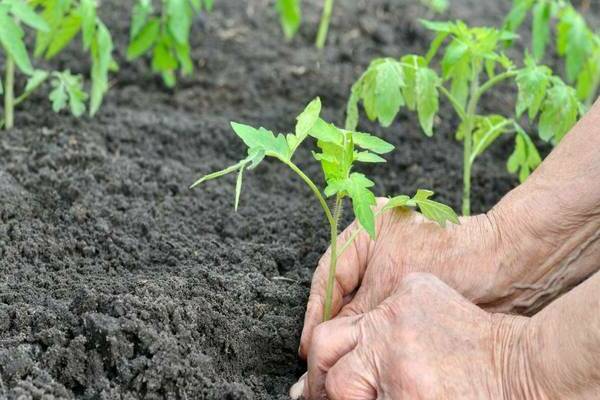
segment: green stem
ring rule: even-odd
[[[6,67],[5,83],[4,87],[5,91],[4,96],[4,112],[5,116],[4,121],[5,128],[8,130],[14,127],[14,82],[15,66],[13,58],[7,54],[6,57]]]
[[[469,216],[471,212],[470,202],[472,163],[471,159],[473,142],[472,132],[474,128],[478,101],[482,92],[479,83],[480,62],[474,60],[472,63],[472,75],[471,80],[469,101],[467,107],[466,114],[464,138],[463,167],[463,182],[462,205],[462,215]],[[487,84],[491,83],[488,80]]]
[[[446,96],[452,105],[461,120],[466,120],[467,117],[463,108],[456,98],[443,86],[441,84],[439,87],[440,92]]]
[[[293,170],[309,187],[313,192],[317,198],[320,204],[324,211],[330,225],[331,226],[336,225],[336,222],[328,206],[326,201],[317,187],[308,176],[301,171],[294,163],[288,160],[283,159],[274,153],[268,153],[266,154],[278,159]]]
[[[329,27],[331,16],[333,10],[334,0],[325,0],[322,14],[320,22],[319,27],[318,33],[316,41],[316,45],[318,49],[322,49],[326,42]]]
[[[342,208],[342,196],[338,194],[336,198],[334,210],[334,217],[335,223],[331,225],[330,252],[330,265],[325,296],[323,315],[323,321],[327,321],[331,318],[332,312],[333,292],[335,280],[338,256],[337,242],[338,232],[338,223],[341,216]]]
[[[480,97],[491,88],[502,81],[516,76],[518,73],[518,71],[510,70],[512,71],[507,71],[495,76],[480,86],[476,92],[475,99],[475,103],[477,103]]]

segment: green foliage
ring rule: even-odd
[[[311,102],[297,118],[295,133],[285,134],[276,134],[264,128],[255,128],[248,125],[232,122],[232,129],[248,148],[246,157],[234,165],[223,170],[204,176],[192,185],[193,188],[201,183],[238,171],[238,184],[236,190],[236,205],[239,200],[243,171],[255,168],[266,156],[277,159],[299,173],[320,197],[321,193],[316,187],[293,163],[292,159],[298,147],[309,137],[315,139],[319,152],[313,152],[314,159],[320,162],[326,184],[323,194],[328,197],[335,196],[340,199],[347,198],[351,199],[355,215],[363,228],[373,237],[375,236],[375,216],[373,208],[376,202],[371,189],[375,184],[363,174],[353,170],[356,164],[362,162],[386,162],[381,156],[393,150],[393,146],[381,139],[366,133],[342,129],[320,118],[321,103],[318,98]],[[448,214],[429,210],[436,206],[425,198],[422,204],[416,203],[428,218],[444,224]],[[444,218],[438,218],[443,214]]]
[[[315,98],[296,119],[295,133],[277,134],[262,127],[258,128],[243,124],[231,123],[232,129],[247,147],[247,156],[232,166],[202,177],[190,187],[194,187],[206,181],[218,178],[231,173],[237,172],[234,204],[237,211],[242,188],[244,171],[253,169],[267,157],[274,158],[286,165],[300,177],[312,191],[323,209],[329,223],[331,235],[329,282],[333,282],[336,271],[338,253],[342,253],[356,237],[359,231],[355,231],[347,242],[338,247],[337,241],[339,217],[342,211],[344,199],[350,198],[356,219],[373,240],[376,235],[375,219],[379,213],[397,207],[405,207],[419,208],[425,217],[444,226],[447,221],[459,223],[458,219],[452,209],[429,199],[434,192],[421,190],[411,199],[407,196],[398,196],[392,199],[379,211],[375,213],[376,198],[372,190],[375,184],[363,174],[353,170],[359,162],[386,162],[381,156],[393,150],[393,146],[383,140],[369,134],[340,128],[322,119],[320,98]],[[319,152],[313,151],[314,159],[320,162],[326,184],[322,191],[292,160],[297,148],[309,138],[315,139]],[[327,285],[324,307],[324,320],[330,318],[333,286]],[[324,196],[335,197],[335,206],[332,212]]]
[[[280,22],[284,33],[287,39],[291,39],[296,33],[301,25],[302,17],[302,12],[300,2],[300,0],[277,0],[276,5],[276,9],[280,16]]]
[[[85,112],[85,102],[87,98],[87,95],[83,89],[82,78],[80,75],[72,75],[69,70],[62,72],[56,72],[52,74],[51,84],[53,87],[49,97],[52,103],[53,112],[59,112],[68,106],[69,109],[73,115],[79,117]]]
[[[586,23],[583,17],[568,1],[560,0],[513,0],[513,8],[505,20],[504,28],[515,33],[525,20],[530,11],[532,15],[532,37],[531,48],[534,59],[539,62],[543,59],[547,52],[548,45],[552,40],[552,26],[555,25],[555,45],[556,53],[565,59],[565,74],[567,82],[574,84],[577,88],[577,97],[589,106],[596,97],[600,83],[600,36],[594,32]]]
[[[469,200],[471,167],[475,160],[501,136],[513,133],[518,156],[512,157],[509,170],[524,180],[540,161],[532,141],[516,121],[526,112],[531,122],[539,118],[538,124],[540,137],[556,144],[575,123],[580,112],[580,105],[575,91],[554,75],[548,67],[537,65],[532,57],[527,57],[524,68],[517,68],[513,63],[500,49],[502,42],[516,38],[512,32],[485,27],[470,27],[462,22],[441,22],[423,21],[424,25],[436,34],[427,55],[405,55],[399,59],[383,58],[374,60],[353,86],[347,109],[346,129],[355,130],[358,124],[359,106],[361,102],[369,120],[378,120],[382,126],[390,126],[403,106],[417,113],[422,130],[428,137],[434,134],[434,122],[439,110],[440,96],[444,96],[453,107],[461,121],[456,132],[456,139],[464,142],[464,178],[463,213],[470,213]],[[481,97],[498,83],[506,80],[514,80],[519,89],[515,116],[481,115],[478,110]],[[431,64],[439,53],[439,68]]]
[[[95,0],[34,0],[30,3],[40,9],[40,16],[50,30],[37,30],[36,36],[34,56],[52,59],[74,40],[80,33],[84,51],[90,54],[92,68],[90,74],[91,80],[89,114],[94,115],[101,106],[103,98],[109,87],[108,81],[109,71],[117,69],[117,65],[112,56],[114,47],[110,33],[96,13],[98,5]]]
[[[112,55],[113,46],[110,34],[102,22],[96,15],[97,6],[94,0],[82,0],[78,1],[66,0],[0,0],[0,45],[5,54],[6,81],[0,85],[0,94],[4,94],[4,119],[0,121],[0,125],[5,124],[8,129],[13,125],[13,109],[28,97],[50,77],[53,89],[49,97],[56,112],[68,108],[74,116],[81,116],[86,108],[85,101],[90,98],[89,109],[90,115],[95,114],[101,105],[103,97],[108,89],[108,76],[109,70],[116,68]],[[84,50],[89,52],[92,63],[90,96],[83,90],[83,77],[72,75],[68,70],[61,72],[50,72],[35,69],[32,62],[24,40],[25,34],[24,28],[30,28],[35,33],[35,43],[34,56],[50,59],[58,54],[71,43],[77,34],[81,33]],[[22,94],[18,97],[14,97],[14,66],[29,78]]]
[[[210,11],[213,6],[213,0],[162,0],[159,11],[154,8],[152,0],[138,0],[133,9],[130,30],[130,41],[127,51],[127,59],[132,60],[151,53],[152,57],[152,70],[161,75],[165,84],[169,87],[173,87],[176,83],[176,71],[180,71],[182,75],[190,75],[193,71],[193,63],[190,56],[190,48],[189,37],[194,17],[203,10]]]

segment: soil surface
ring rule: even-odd
[[[190,192],[188,185],[203,174],[229,165],[241,157],[244,148],[229,129],[231,119],[287,132],[294,123],[294,117],[311,98],[321,96],[328,117],[340,124],[351,84],[373,57],[423,51],[431,37],[417,22],[418,17],[429,17],[427,10],[412,0],[369,0],[339,1],[335,10],[328,49],[320,56],[312,45],[320,9],[318,0],[305,2],[305,22],[299,35],[290,43],[284,42],[270,0],[218,0],[213,14],[197,19],[194,29],[195,76],[180,80],[176,91],[168,91],[149,69],[149,62],[126,63],[124,55],[128,34],[129,2],[103,1],[101,13],[114,35],[121,67],[97,119],[53,115],[43,94],[36,95],[16,112],[17,129],[0,134],[0,399],[287,399],[287,389],[305,369],[296,354],[312,272],[328,241],[321,211],[309,192],[290,171],[269,161],[247,175],[239,212],[233,212],[233,176]],[[420,132],[415,117],[406,111],[388,130],[363,122],[361,129],[379,134],[397,146],[388,164],[367,169],[377,183],[377,194],[413,193],[416,188],[433,188],[439,199],[459,208],[462,147],[451,138],[457,121],[449,108],[443,108],[435,137],[428,141]],[[473,211],[486,211],[518,182],[505,171],[505,161],[513,144],[500,141],[474,168]],[[499,24],[510,5],[510,1],[453,0],[449,17],[467,19],[473,24]],[[509,114],[514,106],[514,91],[509,86],[484,99],[485,110]],[[56,64],[84,73],[89,66],[76,45],[58,58]],[[313,177],[321,174],[308,152],[300,152],[297,161]]]

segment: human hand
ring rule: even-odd
[[[484,302],[494,300],[494,292],[496,272],[503,248],[494,219],[485,215],[461,219],[461,225],[449,225],[445,229],[414,212],[395,210],[381,214],[377,220],[377,239],[373,242],[365,232],[360,233],[355,240],[338,258],[332,305],[332,317],[359,315],[372,310],[395,291],[409,272],[426,272],[434,274],[474,302]],[[322,257],[314,274],[301,341],[300,354],[304,359],[309,349],[313,330],[322,320],[325,291],[329,270],[329,251]],[[340,235],[338,243],[345,243],[359,225],[355,222]],[[388,199],[380,199],[377,206],[382,207]]]
[[[490,314],[477,307],[431,274],[409,274],[400,284],[397,290],[375,309],[362,315],[339,318],[323,323],[316,328],[308,356],[308,373],[292,389],[291,393],[295,398],[303,391],[304,399],[352,399],[356,400],[381,399],[456,399],[510,398],[525,393],[540,395],[539,388],[528,378],[533,378],[534,372],[520,373],[527,369],[525,341],[521,339],[529,322],[529,318]]]

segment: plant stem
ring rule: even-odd
[[[479,74],[481,67],[480,62],[474,60],[472,63],[472,75],[471,80],[469,101],[467,107],[466,114],[464,138],[463,167],[463,182],[462,205],[462,215],[469,216],[471,212],[470,202],[471,184],[471,177],[472,163],[471,159],[473,143],[472,132],[474,128],[478,101],[481,94],[479,83]]]
[[[318,49],[322,49],[326,42],[331,16],[333,10],[334,0],[324,0],[324,5],[316,41],[316,46]]]
[[[292,169],[310,188],[313,192],[317,198],[323,209],[330,225],[330,226],[336,224],[335,220],[328,206],[326,201],[317,187],[308,176],[306,176],[293,162],[281,158],[276,155],[267,153],[277,158],[282,162]]]
[[[491,88],[502,81],[516,76],[519,72],[512,70],[506,71],[490,79],[479,87],[476,93],[475,102],[477,103],[480,97]]]
[[[330,252],[330,265],[325,296],[323,315],[323,322],[328,321],[331,317],[332,311],[333,291],[335,282],[338,254],[337,244],[338,230],[338,224],[342,211],[342,197],[338,194],[336,198],[334,210],[334,217],[335,223],[331,227]]]
[[[446,96],[455,110],[457,114],[461,120],[466,120],[466,115],[464,110],[460,103],[456,99],[444,86],[440,85],[439,88],[440,92]]]
[[[15,66],[13,58],[7,54],[6,57],[5,85],[4,86],[5,91],[4,96],[4,112],[5,116],[4,121],[5,129],[10,130],[14,125],[14,82]]]

